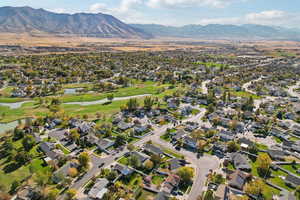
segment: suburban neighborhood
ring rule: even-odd
[[[0,156],[0,199],[33,200],[45,199],[112,200],[122,199],[153,200],[223,200],[234,199],[296,200],[300,200],[300,55],[276,56],[245,46],[233,47],[226,44],[211,48],[181,51],[141,52],[70,53],[60,54],[10,56],[0,56]]]

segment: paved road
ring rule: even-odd
[[[263,77],[260,77],[260,78],[252,80],[244,84],[242,87],[245,91],[253,94],[256,94],[256,92],[250,89],[249,90],[250,85],[251,85],[255,82],[257,82],[261,80],[262,80]]]
[[[210,169],[215,169],[219,167],[219,163],[217,158],[212,156],[205,156],[199,159],[197,158],[195,153],[184,150],[178,151],[169,143],[164,141],[160,139],[160,136],[164,134],[168,128],[172,128],[173,124],[169,124],[159,127],[154,127],[153,135],[149,135],[138,141],[133,145],[140,147],[146,142],[151,140],[156,143],[173,150],[185,156],[186,158],[196,169],[195,179],[188,199],[192,200],[196,199],[201,192],[204,186],[206,180],[206,176]],[[123,151],[113,156],[109,156],[105,158],[100,158],[92,154],[91,157],[92,168],[80,179],[70,187],[80,191],[83,187],[93,176],[97,175],[101,171],[98,167],[101,163],[105,163],[104,167],[111,165],[115,160],[115,158],[118,158],[124,155],[129,150],[125,149]],[[205,113],[205,109],[201,109],[199,113],[183,121],[183,122],[190,121],[196,122],[200,122]]]
[[[295,89],[299,88],[300,84],[300,81],[295,84],[296,85],[291,86],[286,90],[291,96],[300,98],[300,94],[299,93],[294,91]]]
[[[154,130],[152,135],[149,135],[134,143],[135,146],[141,147],[145,143],[150,140],[158,144],[184,155],[187,160],[196,168],[195,173],[194,182],[187,200],[195,200],[201,193],[204,187],[206,180],[206,176],[209,172],[210,169],[214,170],[219,167],[219,159],[214,156],[204,156],[199,159],[197,158],[195,153],[182,149],[178,151],[169,143],[160,139],[160,136],[164,134],[168,128],[172,128],[173,126],[171,123],[160,127],[154,126]],[[91,153],[91,159],[92,167],[83,177],[69,187],[81,191],[84,186],[91,178],[100,173],[99,165],[104,163],[104,167],[107,167],[114,163],[116,158],[122,157],[129,150],[125,149],[119,153],[115,155],[111,155],[105,158],[101,158]],[[191,121],[192,122],[196,122],[200,123],[205,124],[201,119],[205,114],[206,110],[202,108],[198,114],[191,117],[182,121],[183,122]]]

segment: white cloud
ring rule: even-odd
[[[183,7],[204,6],[207,6],[221,8],[225,7],[234,2],[241,1],[247,1],[245,0],[149,0],[147,3],[148,6],[153,8],[166,7],[172,8]]]
[[[133,22],[138,21],[139,18],[142,18],[142,13],[138,12],[135,8],[143,2],[142,0],[122,0],[119,6],[115,7],[110,7],[106,4],[102,3],[97,3],[90,6],[89,11],[93,13],[97,13],[102,12],[100,13],[110,14],[123,20],[126,22]]]
[[[69,13],[66,9],[62,8],[57,8],[55,9],[49,10],[49,11],[57,13]]]
[[[290,13],[278,10],[267,10],[269,11],[264,11],[257,13],[250,13],[240,17],[224,18],[213,18],[201,19],[198,23],[203,25],[210,24],[257,24],[266,25],[283,26],[292,27],[297,25],[300,19],[300,13]]]

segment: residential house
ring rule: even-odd
[[[159,156],[163,155],[164,152],[158,147],[152,144],[146,143],[143,148],[144,151],[149,153],[153,155],[157,155]]]
[[[133,170],[128,167],[124,165],[118,164],[117,163],[114,167],[114,171],[115,169],[116,171],[124,176],[125,176],[129,175],[133,173]]]
[[[251,169],[251,164],[250,166],[249,162],[245,156],[240,153],[234,152],[236,153],[231,153],[230,155],[230,159],[233,164],[234,165],[236,169],[241,170],[250,171]]]
[[[71,168],[76,168],[76,170],[79,166],[79,164],[75,161],[70,161],[68,162],[60,168],[53,173],[52,179],[54,183],[59,183],[61,182],[63,178],[67,177],[69,174],[70,167]]]
[[[283,151],[279,150],[267,150],[267,152],[273,161],[274,160],[284,160],[285,158],[285,153]]]
[[[223,130],[218,134],[217,135],[221,141],[226,142],[233,141],[235,137],[235,135],[231,132]]]
[[[184,129],[186,131],[191,132],[199,128],[199,124],[198,123],[188,122],[187,121],[186,126]]]
[[[124,131],[128,129],[133,127],[133,124],[124,122],[125,121],[120,121],[122,122],[119,122],[117,126],[120,131]]]
[[[182,129],[179,130],[174,133],[173,132],[172,139],[175,141],[177,141],[181,139],[188,134]]]
[[[136,135],[140,135],[148,131],[148,129],[147,125],[141,126],[143,125],[138,125],[134,126],[134,132]]]
[[[249,177],[249,175],[239,170],[237,170],[228,176],[229,182],[229,186],[240,190],[243,190],[243,188]]]
[[[300,126],[298,125],[294,125],[292,128],[293,134],[298,135],[296,136],[300,136]]]
[[[183,144],[189,148],[194,149],[198,148],[197,147],[197,140],[189,136],[185,136],[184,138],[183,136]]]
[[[168,193],[166,194],[170,194],[178,189],[179,184],[181,179],[180,178],[178,175],[174,174],[170,174],[162,184],[162,191]]]
[[[60,158],[62,157],[62,153],[60,153],[55,149],[55,145],[54,143],[46,142],[41,142],[39,146],[40,150],[44,152],[47,157],[44,159],[48,164],[48,162],[52,162],[57,163]]]
[[[169,200],[169,195],[165,192],[161,191],[163,192],[159,192],[154,199],[155,200]]]
[[[169,166],[169,170],[174,171],[175,171],[180,168],[184,166],[185,166],[185,162],[182,161],[182,160],[175,158],[172,159],[168,161]]]
[[[140,152],[134,151],[135,152],[130,152],[131,157],[132,156],[136,156],[140,162],[141,163],[143,163],[150,158],[149,156]]]
[[[285,179],[285,183],[290,186],[294,188],[298,187],[299,185],[300,187],[300,177],[295,175],[289,174],[288,175]]]
[[[254,145],[254,144],[255,143],[250,140],[244,137],[243,138],[239,138],[238,141],[239,142],[242,149],[246,150],[250,147]]]
[[[96,140],[96,144],[99,149],[104,150],[105,150],[111,147],[115,144],[115,142],[109,139],[105,138],[101,138],[100,140],[99,138],[97,142]]]
[[[227,150],[227,146],[224,144],[220,143],[216,143],[213,145],[212,152],[213,154],[221,158],[223,158],[226,154]]]
[[[31,200],[38,196],[37,192],[32,188],[28,186],[27,186],[23,188],[19,191],[18,191],[15,199],[18,200]]]
[[[99,200],[101,200],[103,196],[108,190],[107,188],[106,188],[109,183],[110,182],[106,179],[104,178],[101,178],[97,179],[94,185],[88,193],[88,197],[92,199]]]

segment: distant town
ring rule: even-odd
[[[75,199],[82,200],[96,199],[109,200],[125,199],[150,200],[225,200],[229,199],[238,200],[259,199],[272,200],[300,200],[300,56],[299,52],[279,49],[266,49],[240,44],[235,45],[194,43],[192,48],[161,51],[109,51],[77,52],[72,49],[65,49],[66,52],[37,52],[33,54],[23,47],[17,56],[6,52],[15,52],[12,46],[1,46],[6,55],[0,57],[0,199],[35,200]]]

